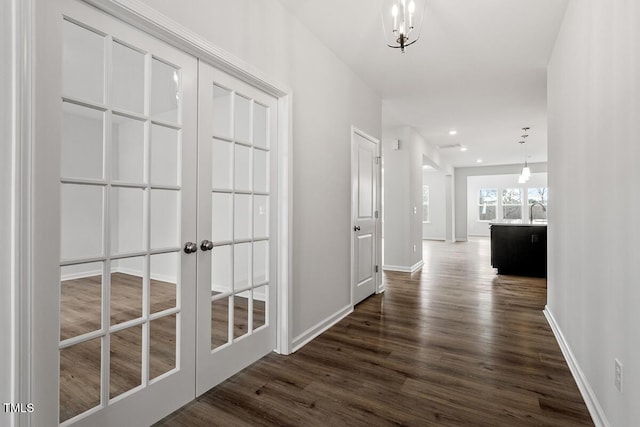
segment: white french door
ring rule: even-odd
[[[33,211],[34,230],[46,230],[47,237],[34,248],[33,393],[36,410],[32,415],[32,425],[148,426],[276,348],[276,214],[272,211],[277,189],[277,99],[223,73],[80,0],[44,0],[39,2],[38,52],[35,163],[44,166],[35,172],[34,197],[44,208]]]
[[[277,165],[277,100],[261,91],[201,62],[199,70],[199,115],[198,234],[203,237],[200,243],[202,251],[198,259],[198,337],[196,390],[199,395],[274,349],[276,345],[276,217],[272,208],[276,199]]]
[[[195,206],[196,186],[194,169],[196,158],[197,60],[78,1],[64,1],[59,19],[61,38],[61,63],[60,202],[60,267],[59,312],[50,318],[59,318],[59,423],[79,425],[129,425],[150,423],[158,415],[139,410],[144,407],[177,408],[193,398],[195,327],[195,256],[183,252],[183,242],[196,238]]]

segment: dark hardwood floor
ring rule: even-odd
[[[542,313],[546,300],[546,279],[498,276],[490,266],[489,239],[462,243],[425,242],[425,268],[415,274],[385,273],[386,293],[372,297],[357,306],[354,313],[291,356],[271,354],[159,422],[158,426],[382,426],[390,425],[443,426],[589,426],[593,424],[561,352]]]

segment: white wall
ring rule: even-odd
[[[602,409],[602,414],[611,426],[638,426],[640,422],[640,342],[638,332],[640,321],[640,290],[637,265],[640,258],[640,228],[637,223],[637,214],[640,210],[640,180],[638,130],[640,119],[640,2],[625,0],[572,0],[567,10],[548,69],[549,165],[550,203],[553,207],[549,220],[548,309],[553,315],[594,398]],[[621,394],[614,386],[614,357],[623,363],[624,389]]]
[[[523,164],[515,165],[492,166],[476,167],[456,168],[454,177],[455,221],[454,227],[455,231],[455,241],[466,241],[468,236],[467,223],[468,225],[468,191],[467,189],[468,177],[472,176],[495,175],[503,175],[501,174],[511,175],[520,174]],[[529,166],[532,173],[540,173],[547,172],[547,163],[530,163]]]
[[[425,161],[444,171],[452,171],[451,167],[441,159],[438,152],[419,134],[411,127],[404,126],[396,128],[385,129],[383,136],[384,180],[384,216],[385,222],[384,263],[383,268],[390,270],[411,270],[422,263],[422,197],[423,165]],[[399,140],[399,150],[393,150],[392,145],[394,140]]]
[[[454,180],[454,174],[445,175],[445,238],[447,242],[455,242],[455,210],[454,201],[455,197],[454,190],[455,185]]]
[[[410,269],[410,247],[409,243],[410,235],[409,223],[412,215],[410,204],[410,194],[409,190],[410,180],[409,169],[406,165],[410,162],[410,154],[406,142],[400,144],[400,149],[395,150],[393,144],[398,135],[394,132],[390,133],[384,132],[382,140],[382,152],[384,172],[383,176],[384,196],[383,212],[384,218],[384,249],[383,266],[399,266]]]
[[[500,200],[502,196],[502,190],[508,188],[521,188],[523,198],[522,210],[523,220],[528,220],[529,212],[527,198],[527,189],[537,187],[547,187],[547,173],[533,173],[526,184],[518,184],[518,174],[513,175],[495,175],[469,176],[467,186],[467,217],[468,221],[467,231],[469,236],[490,236],[490,221],[480,221],[478,218],[478,202],[479,190],[483,188],[494,188],[498,190],[499,205],[496,210],[496,221],[503,221],[502,211],[500,208]]]
[[[276,1],[252,0],[192,0],[186,8],[183,3],[170,0],[143,0],[149,5],[275,79],[293,88],[293,246],[292,275],[293,333],[294,341],[302,341],[304,333],[350,305],[350,241],[351,237],[350,198],[350,140],[351,124],[375,137],[381,136],[381,101],[379,96],[370,88]]]
[[[100,199],[101,187],[91,186],[64,185],[63,192],[62,225],[67,232],[62,235],[62,258],[84,257],[101,254],[102,249],[102,207]],[[71,178],[98,175],[102,162],[102,152],[100,144],[91,142],[102,140],[103,123],[78,114],[65,114],[63,122],[64,147],[61,162],[62,174]],[[142,189],[114,188],[111,194],[111,249],[113,253],[139,252],[144,249],[144,193]],[[113,142],[113,176],[128,182],[142,182],[143,159],[142,126],[132,121],[113,126],[112,132]],[[174,241],[177,234],[177,199],[158,197],[156,193],[152,193],[151,203],[153,222],[164,225],[162,235],[155,235],[164,241],[154,246],[161,247],[173,246],[181,242]],[[151,278],[176,283],[178,262],[177,256],[155,255],[152,259],[167,258],[164,262],[151,262]],[[69,266],[62,269],[62,280],[101,275],[101,265],[96,263]],[[144,268],[140,259],[123,259],[111,262],[111,271],[143,276]],[[166,196],[171,193],[158,191]],[[97,195],[94,201],[91,195]]]
[[[423,223],[423,239],[436,240],[446,240],[446,219],[445,176],[442,172],[432,169],[424,169],[423,174],[423,185],[429,185],[429,223]]]
[[[98,256],[102,254],[102,234],[103,220],[102,215],[104,195],[102,186],[83,186],[72,184],[64,184],[61,188],[61,220],[62,224],[61,243],[61,255],[62,259],[93,256]],[[63,176],[74,178],[101,178],[100,169],[102,162],[102,150],[101,143],[103,136],[103,124],[101,120],[96,120],[77,114],[63,113],[62,130],[65,143],[62,150],[61,165],[61,172]],[[80,147],[92,147],[95,149],[84,149]]]

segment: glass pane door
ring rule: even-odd
[[[197,61],[115,20],[107,20],[96,10],[76,3],[62,21],[62,81],[60,155],[60,233],[59,422],[65,425],[92,416],[98,419],[120,403],[119,416],[126,420],[126,401],[161,400],[162,387],[152,385],[166,381],[177,406],[193,397],[193,358],[185,354],[185,343],[191,355],[195,346],[194,331],[195,257],[183,253],[183,241],[195,238],[195,127],[196,96],[194,91]],[[186,396],[175,393],[176,385],[191,383],[191,392]]]
[[[211,387],[234,373],[238,366],[242,367],[275,348],[275,281],[275,216],[272,212],[275,194],[274,190],[277,104],[274,98],[202,63],[200,67],[199,138],[199,214],[198,231],[204,243],[210,242],[211,251],[199,260],[198,273],[198,299],[200,332],[198,338],[198,393]]]
[[[39,244],[34,245],[33,334],[33,392],[38,410],[31,415],[36,425],[150,425],[275,348],[276,342],[276,171],[277,99],[204,64],[200,70],[196,59],[80,0],[39,1],[37,37],[37,99],[34,188],[37,202],[32,219]]]

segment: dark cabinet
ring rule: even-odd
[[[491,224],[491,265],[498,270],[498,274],[516,275],[538,277],[546,277],[547,263],[547,225],[511,225]]]

